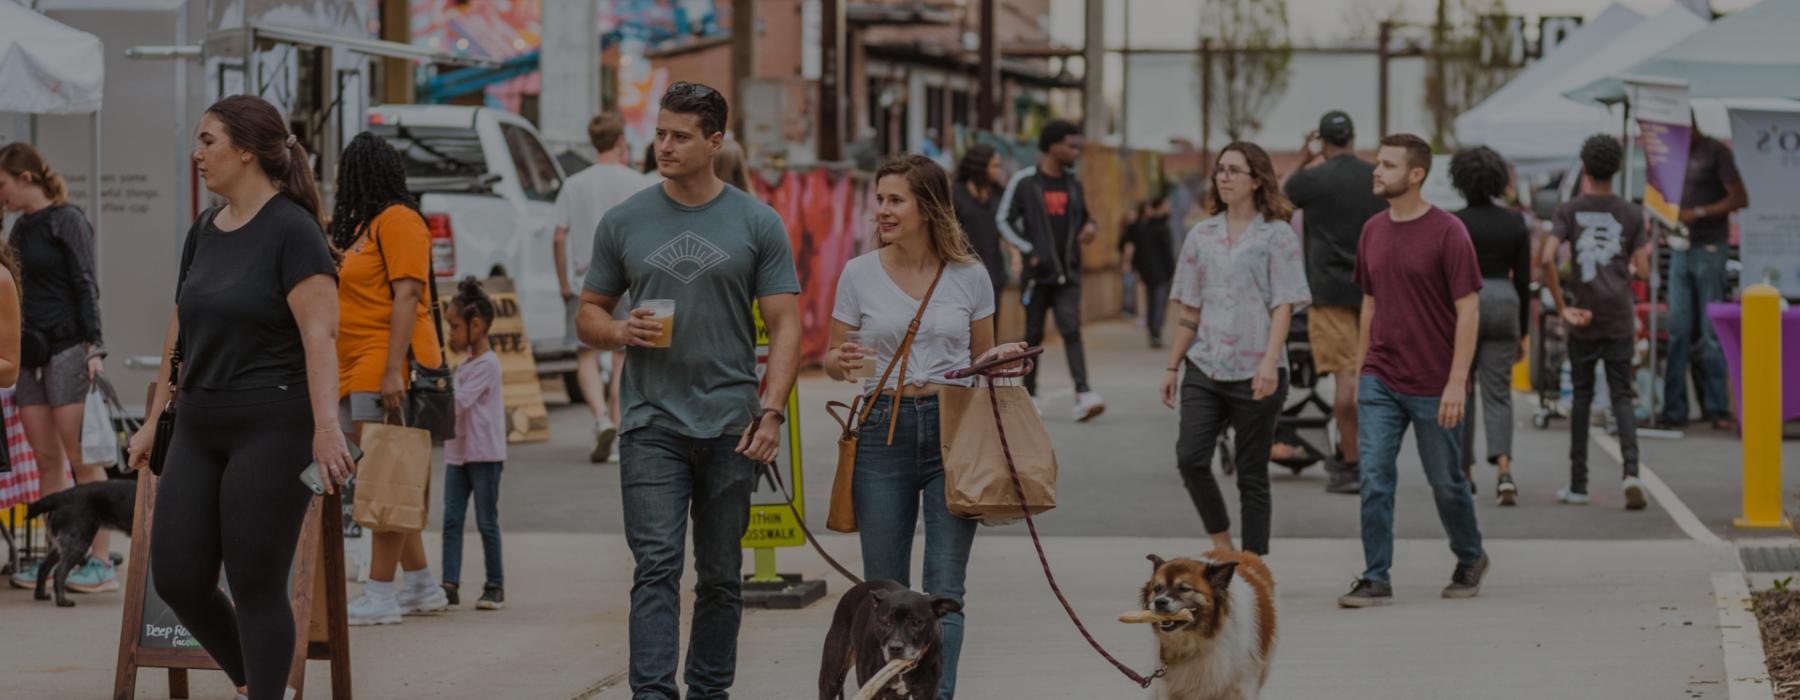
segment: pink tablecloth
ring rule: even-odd
[[[1713,303],[1707,305],[1707,314],[1713,325],[1727,363],[1734,404],[1737,414],[1742,415],[1742,307],[1736,303]],[[1782,418],[1784,422],[1800,418],[1800,308],[1792,308],[1781,313],[1782,333]]]
[[[12,471],[0,473],[0,509],[10,508],[16,505],[35,501],[39,496],[38,468],[16,408],[13,402],[11,389],[0,389],[0,410],[4,415],[4,428],[5,442],[11,461]]]

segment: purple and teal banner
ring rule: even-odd
[[[1685,181],[1690,144],[1693,136],[1686,83],[1675,84],[1627,80],[1631,107],[1639,125],[1641,144],[1647,158],[1645,204],[1647,209],[1669,227],[1679,227],[1679,207]]]

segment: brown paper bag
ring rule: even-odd
[[[362,428],[361,445],[364,455],[358,466],[352,516],[357,524],[375,531],[416,532],[423,530],[427,524],[432,453],[431,436],[427,430],[377,423],[365,423]]]
[[[980,387],[945,387],[939,394],[940,425],[947,505],[951,514],[968,519],[1014,519],[1023,517],[1027,508],[1033,516],[1054,508],[1057,464],[1049,436],[1026,391],[1019,386]],[[989,391],[997,397],[1006,440],[1025,495],[1024,508],[1020,503],[997,428]]]

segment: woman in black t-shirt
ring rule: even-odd
[[[976,253],[988,271],[997,305],[1002,299],[1010,278],[1008,260],[1003,249],[996,216],[1000,191],[1004,176],[1000,157],[995,148],[986,144],[976,144],[968,149],[958,165],[953,198],[954,213]]]
[[[1457,152],[1450,163],[1452,182],[1469,204],[1455,215],[1464,223],[1475,249],[1484,282],[1480,294],[1480,322],[1473,370],[1476,381],[1469,383],[1471,393],[1479,392],[1489,462],[1497,467],[1496,498],[1500,506],[1514,505],[1517,491],[1511,476],[1512,427],[1511,370],[1522,350],[1528,327],[1531,244],[1531,231],[1520,213],[1500,205],[1510,179],[1507,163],[1493,150],[1480,147]],[[1470,401],[1462,432],[1463,470],[1470,474],[1474,461],[1474,401]]]
[[[306,153],[274,106],[254,96],[232,96],[212,105],[203,117],[193,158],[206,187],[228,203],[203,213],[187,236],[176,293],[176,311],[166,334],[164,363],[152,411],[130,445],[131,465],[145,467],[155,436],[154,428],[171,393],[169,367],[180,364],[177,418],[157,498],[150,554],[157,592],[249,700],[283,699],[296,636],[288,595],[288,577],[304,515],[312,496],[298,478],[310,460],[318,462],[328,487],[345,482],[354,468],[338,419],[338,373],[335,345],[338,303],[335,256],[320,227],[318,194]],[[217,588],[221,563],[231,591],[229,600]]]

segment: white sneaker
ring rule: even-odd
[[[365,593],[350,603],[347,607],[348,625],[353,626],[366,626],[400,624],[403,620],[403,612],[395,597],[385,596],[373,596]]]
[[[449,606],[448,597],[441,585],[432,584],[418,588],[406,587],[396,595],[396,603],[404,614],[410,614],[446,611]]]
[[[1623,481],[1622,488],[1626,501],[1626,510],[1643,510],[1647,505],[1646,489],[1638,477],[1628,477]]]
[[[1571,505],[1588,505],[1591,501],[1589,494],[1573,492],[1568,485],[1558,490],[1557,497],[1559,502]]]
[[[1085,422],[1102,414],[1105,410],[1105,402],[1099,394],[1094,392],[1086,392],[1077,394],[1075,407],[1073,412],[1076,422]]]
[[[618,432],[617,426],[609,420],[603,418],[595,427],[596,444],[590,455],[590,462],[596,464],[603,463],[614,451],[616,447],[615,443]]]

